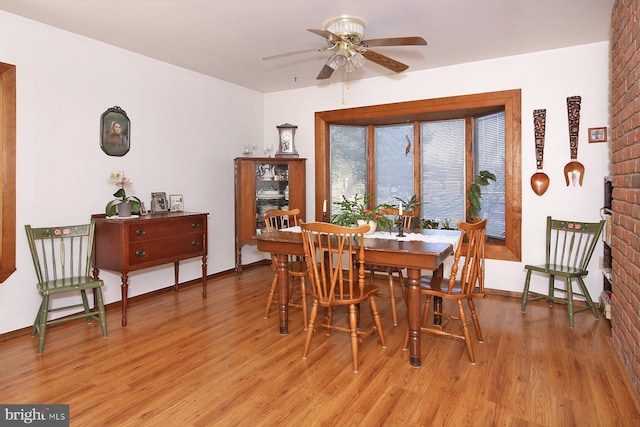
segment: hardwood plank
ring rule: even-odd
[[[130,300],[129,325],[121,328],[119,305],[108,308],[109,336],[102,339],[99,326],[78,321],[49,328],[44,355],[37,356],[37,341],[28,335],[16,336],[0,343],[0,401],[4,403],[69,403],[72,426],[105,426],[178,425],[189,426],[234,425],[600,425],[640,426],[639,403],[612,345],[610,327],[605,319],[597,321],[587,312],[576,315],[576,328],[570,331],[565,306],[548,307],[544,302],[528,303],[526,315],[520,313],[520,299],[493,295],[477,302],[485,343],[474,342],[477,364],[471,365],[462,342],[424,334],[422,353],[423,368],[410,368],[407,353],[402,350],[406,311],[403,303],[398,304],[400,326],[392,327],[389,300],[379,299],[387,347],[382,349],[374,335],[360,346],[360,372],[353,375],[347,334],[337,333],[327,337],[322,330],[314,337],[308,358],[302,361],[304,334],[300,309],[290,310],[290,334],[278,335],[278,315],[263,320],[264,305],[272,277],[270,266],[256,266],[244,270],[242,280],[231,274],[209,281],[207,299],[203,301],[198,284],[146,298]],[[369,307],[363,306],[362,321],[367,321]],[[352,411],[342,413],[344,403],[349,401]],[[334,321],[344,321],[344,313],[337,312]]]

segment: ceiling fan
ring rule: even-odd
[[[344,16],[328,21],[324,30],[318,29],[309,29],[307,30],[327,39],[328,46],[312,50],[323,51],[333,51],[332,56],[327,60],[316,79],[326,79],[332,76],[333,71],[342,66],[346,72],[350,72],[364,65],[367,59],[395,72],[401,72],[409,69],[407,65],[370,49],[370,47],[421,45],[428,44],[423,38],[419,36],[386,38],[364,40],[364,33],[365,25],[363,20],[357,18]],[[265,60],[269,60],[310,51],[304,50],[281,54],[263,58]]]

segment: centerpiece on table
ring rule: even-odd
[[[371,227],[369,233],[374,233],[378,226],[381,230],[390,231],[393,226],[393,220],[384,214],[384,210],[393,207],[388,204],[381,204],[370,208],[371,202],[372,194],[362,195],[356,194],[352,200],[348,199],[343,195],[342,200],[333,203],[341,208],[339,212],[331,216],[331,223],[342,226],[348,227],[358,225],[368,224]]]
[[[141,203],[140,199],[135,196],[127,196],[125,189],[125,186],[133,184],[123,171],[115,171],[110,174],[109,180],[120,188],[112,195],[117,198],[109,202],[106,206],[105,210],[107,216],[113,216],[117,214],[120,217],[128,217],[134,214],[139,214]]]

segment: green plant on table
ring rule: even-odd
[[[393,221],[388,217],[383,214],[383,210],[392,206],[388,204],[383,204],[373,207],[369,207],[371,203],[372,193],[362,196],[356,193],[352,200],[342,195],[342,200],[333,203],[341,209],[338,213],[331,215],[331,223],[342,226],[349,227],[357,224],[358,220],[367,221],[375,221],[379,227],[384,230],[391,230],[393,226]]]

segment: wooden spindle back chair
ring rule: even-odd
[[[379,287],[365,283],[363,233],[369,230],[369,225],[352,228],[326,223],[318,222],[316,223],[301,223],[304,249],[312,284],[311,294],[314,298],[308,325],[303,355],[306,360],[315,330],[315,324],[319,307],[326,307],[329,315],[325,322],[318,325],[328,329],[350,333],[353,372],[358,372],[358,342],[376,332],[382,346],[386,346],[375,297]],[[369,328],[358,326],[358,305],[368,301],[373,318],[373,325]],[[331,318],[333,307],[347,306],[349,311],[349,327],[334,324]]]
[[[546,262],[541,265],[524,265],[527,271],[522,299],[521,313],[525,313],[527,302],[546,298],[550,307],[556,302],[567,304],[570,328],[574,328],[574,314],[589,309],[597,320],[599,315],[583,279],[588,273],[588,266],[605,223],[605,221],[593,222],[570,221],[554,219],[548,215],[546,229]],[[549,276],[547,293],[529,291],[532,272],[544,274]],[[575,310],[574,301],[575,295],[584,298],[586,306]],[[555,280],[556,276],[566,279],[566,288],[556,286]],[[572,282],[575,278],[579,286],[579,290],[574,290]]]
[[[426,295],[426,299],[423,314],[421,330],[435,335],[451,337],[465,342],[470,362],[475,365],[475,358],[463,302],[466,300],[479,342],[483,342],[481,330],[473,298],[484,298],[485,254],[486,228],[487,219],[473,223],[459,222],[458,227],[462,232],[454,255],[454,259],[449,277],[445,278],[430,276],[422,276],[420,288],[421,294]],[[431,301],[432,297],[455,301],[458,309],[457,313],[447,313],[443,304],[432,308]],[[428,322],[430,314],[442,321],[439,325],[435,324],[430,326]],[[456,325],[447,325],[451,319],[459,321],[462,328],[462,334],[459,333]],[[407,326],[403,348],[408,348],[409,330]]]
[[[306,278],[308,274],[307,264],[304,260],[297,257],[290,257],[288,264],[289,268],[289,292],[292,297],[293,291],[293,284],[297,278],[300,283],[300,303],[296,302],[290,297],[288,305],[302,309],[303,319],[303,327],[306,329],[308,317],[307,304],[306,298],[307,292]],[[268,211],[263,214],[267,232],[290,227],[298,226],[298,217],[300,210],[297,208],[290,210],[281,210],[273,209]],[[267,319],[269,315],[278,283],[277,259],[275,254],[271,254],[271,264],[274,275],[268,297],[264,314],[264,319]]]
[[[36,275],[38,291],[41,297],[41,303],[32,328],[32,336],[38,335],[38,354],[43,353],[47,326],[86,317],[88,323],[95,319],[100,323],[103,337],[107,337],[107,326],[102,291],[103,281],[90,276],[95,223],[78,225],[34,228],[27,224],[25,228]],[[54,308],[49,305],[59,299],[55,297],[73,293],[80,294],[81,302],[73,303],[66,302]],[[50,313],[82,307],[82,311],[54,319],[49,319]],[[93,291],[95,306],[90,308],[86,290]],[[63,301],[70,301],[66,297]]]
[[[365,264],[365,270],[369,271],[372,284],[376,273],[383,273],[387,275],[388,278],[389,294],[378,294],[379,297],[384,298],[389,298],[391,306],[393,325],[397,327],[398,323],[396,301],[400,298],[396,296],[396,289],[394,279],[394,274],[398,276],[400,288],[404,285],[403,269],[398,267],[374,265],[370,264]],[[383,214],[397,218],[401,221],[404,230],[410,230],[412,226],[412,222],[416,212],[410,211],[404,211],[402,217],[400,217],[398,208],[387,208],[381,211]]]

